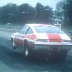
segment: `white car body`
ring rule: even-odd
[[[67,54],[68,51],[71,50],[72,46],[71,40],[68,36],[68,34],[67,36],[64,32],[60,33],[46,33],[42,32],[44,33],[40,32],[42,33],[38,32],[37,31],[35,28],[36,26],[36,28],[39,27],[46,27],[46,29],[47,27],[46,32],[48,28],[55,29],[53,28],[57,28],[59,30],[61,29],[59,29],[56,27],[52,25],[44,24],[26,24],[22,30],[21,29],[19,33],[17,32],[18,33],[13,33],[11,36],[12,43],[13,47],[18,46],[22,46],[24,49],[26,46],[29,47],[30,50],[34,53],[38,53],[42,55],[43,54],[49,57],[52,57],[53,55],[57,57],[58,57],[57,54],[60,55],[65,54],[63,53]],[[26,56],[28,56],[29,52],[28,54],[29,51],[29,49],[26,53]],[[30,33],[28,32],[31,30],[32,33]],[[52,31],[55,32],[57,31]],[[31,29],[29,30],[27,29]],[[26,44],[27,42],[27,46]]]

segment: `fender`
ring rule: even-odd
[[[24,39],[24,47],[27,46],[30,48],[34,48],[34,42],[27,39]]]

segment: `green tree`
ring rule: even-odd
[[[7,5],[0,8],[0,17],[1,15],[0,19],[3,23],[7,23],[8,22],[12,23],[15,22],[16,18],[16,12],[15,14],[16,10],[16,4],[7,4]]]
[[[56,18],[61,19],[63,22],[63,26],[69,27],[67,26],[71,27],[72,25],[72,0],[62,0],[64,1],[59,1],[61,2],[57,3],[56,13],[55,11]]]
[[[68,26],[72,26],[72,0],[65,0],[64,11],[64,16],[65,20],[64,18],[64,24],[66,24]]]
[[[65,2],[63,1],[61,1],[57,3],[55,13],[55,19],[60,22],[63,23],[64,21],[64,6]]]
[[[36,16],[36,21],[40,23],[52,23],[53,13],[52,9],[48,6],[43,6],[42,4],[38,3],[37,2],[36,9],[36,14],[35,12]]]
[[[23,5],[19,6],[19,15],[18,16],[20,17],[18,17],[21,23],[22,22],[26,23],[32,20],[33,19],[35,18],[33,18],[35,14],[35,11],[33,7],[28,4],[21,4]]]
[[[42,4],[38,3],[37,3],[36,7],[33,7],[26,3],[19,6],[18,6],[15,4],[10,3],[2,7],[0,7],[0,22],[5,23],[3,24],[10,23],[16,24],[27,23],[52,23],[53,21],[53,10],[48,6],[43,6]]]

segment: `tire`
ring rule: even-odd
[[[64,53],[63,51],[57,59],[59,61],[64,61],[67,55],[67,54],[66,50]]]
[[[16,49],[16,45],[11,37],[12,48],[15,49]]]
[[[51,61],[57,62],[61,62],[64,61],[67,55],[67,52],[65,51],[60,53],[59,53],[57,57],[53,56],[50,58],[48,59]]]
[[[28,42],[26,41],[25,40],[24,49],[24,57],[27,59],[31,59],[32,57],[32,52],[30,47],[29,46]]]

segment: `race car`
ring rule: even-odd
[[[64,31],[63,31],[59,28],[55,26],[47,24],[25,24],[23,28],[18,32],[12,34],[11,37],[11,41],[13,49],[17,49],[17,47],[23,48],[24,54],[24,55],[26,58],[30,58],[35,57],[33,58],[37,57],[46,59],[47,58],[51,60],[61,60],[65,59],[66,56],[69,51],[71,50],[72,46],[71,39],[67,36],[69,35],[66,35]]]

